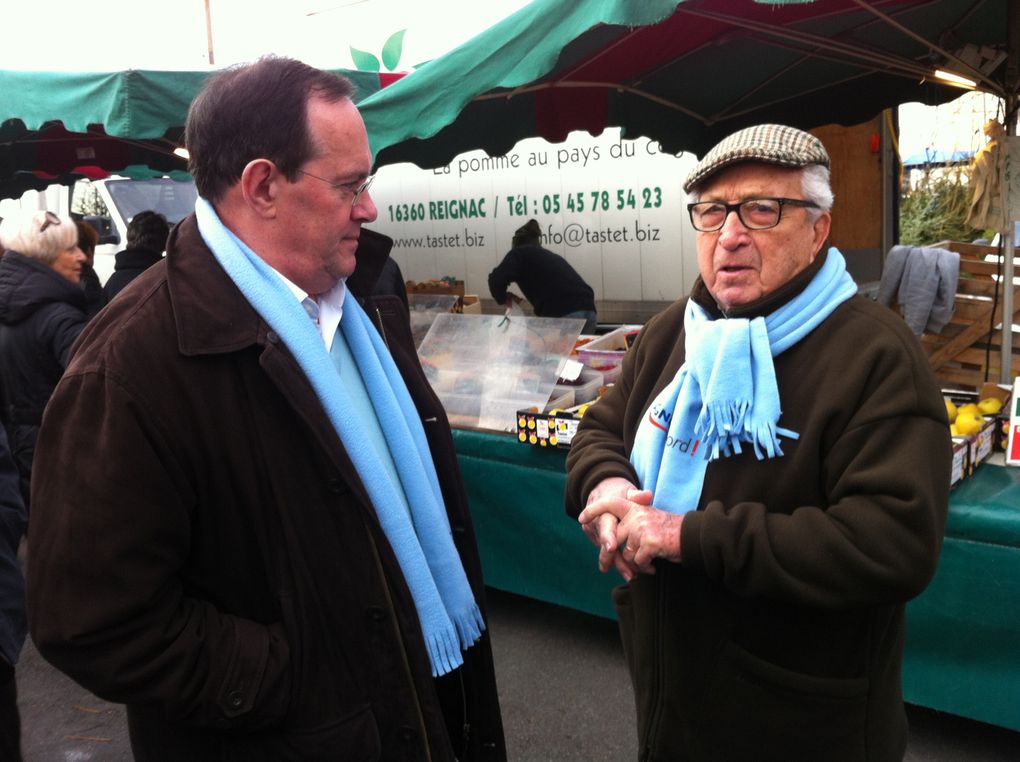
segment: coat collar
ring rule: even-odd
[[[217,261],[199,233],[196,218],[192,213],[174,228],[168,240],[166,261],[168,290],[173,304],[181,352],[186,355],[204,355],[238,350],[254,344],[265,344],[272,331],[249,303]],[[379,277],[392,245],[392,239],[374,231],[363,229],[356,255],[358,267],[347,283],[353,294],[370,293]]]
[[[381,275],[393,245],[393,240],[388,236],[363,227],[360,232],[359,244],[356,253],[356,270],[347,280],[347,285],[351,292],[358,295],[366,295],[374,293],[376,285]]]
[[[180,222],[173,230],[168,240],[166,262],[167,286],[173,306],[180,350],[184,355],[201,355],[235,351],[251,345],[265,343],[269,329],[219,264],[199,233],[196,219],[193,213]]]

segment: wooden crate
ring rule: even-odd
[[[1002,291],[995,301],[996,275],[1001,267],[997,247],[948,241],[944,241],[932,245],[958,252],[960,256],[960,274],[952,320],[937,334],[926,333],[920,338],[936,375],[946,387],[979,390],[985,380],[998,381],[1001,367],[1001,350]],[[1020,335],[1013,332],[1012,337],[1011,369],[1013,376],[1020,371]],[[1020,287],[1014,286],[1014,323],[1020,323]],[[1020,277],[1020,266],[1014,261],[1014,274]]]
[[[465,291],[465,285],[463,280],[455,280],[454,284],[443,280],[434,280],[418,282],[409,280],[404,283],[408,295],[419,294],[452,295],[459,297],[452,312],[459,313],[463,311]]]

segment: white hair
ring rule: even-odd
[[[52,264],[60,254],[76,245],[78,238],[77,226],[70,218],[57,216],[54,212],[37,211],[17,213],[6,218],[0,223],[0,244],[6,251],[14,251],[47,265]]]
[[[817,205],[818,209],[808,208],[808,221],[813,222],[823,213],[830,212],[834,202],[834,195],[831,188],[829,168],[819,164],[812,164],[803,168],[801,176],[802,186],[802,193],[805,199]]]

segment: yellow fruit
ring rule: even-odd
[[[949,399],[945,399],[945,404],[948,420],[951,425],[956,419],[958,412],[956,407],[954,403]]]
[[[973,403],[967,403],[967,404],[960,406],[957,411],[957,415],[968,414],[972,414],[976,416],[981,416],[981,411],[977,404]]]
[[[987,398],[979,401],[978,406],[983,415],[996,415],[1001,410],[1002,406],[1001,400],[994,398]]]
[[[959,437],[960,433],[955,423],[950,424],[950,432],[952,437]],[[521,438],[525,435],[521,434]]]
[[[955,426],[961,435],[966,436],[972,435],[976,433],[981,429],[985,422],[981,416],[968,413],[960,412],[958,413]]]

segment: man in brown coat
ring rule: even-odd
[[[164,260],[149,269],[90,325],[47,409],[37,455],[39,474],[29,552],[30,628],[44,657],[102,698],[127,704],[132,747],[137,760],[502,760],[505,754],[489,644],[484,628],[480,567],[447,421],[410,348],[406,313],[360,305],[345,283],[356,267],[369,280],[383,266],[379,256],[357,262],[360,227],[377,216],[368,189],[372,157],[348,80],[287,59],[269,58],[214,75],[190,108],[186,136],[200,204],[173,232]]]
[[[817,137],[785,125],[760,125],[737,132],[707,153],[685,182],[701,274],[690,294],[648,322],[625,359],[619,383],[587,412],[568,453],[567,508],[596,545],[601,569],[617,568],[628,583],[613,592],[637,703],[641,760],[893,762],[905,754],[907,728],[900,683],[906,601],[923,590],[935,572],[947,514],[951,447],[942,397],[920,345],[897,314],[859,295],[838,249],[826,247],[833,203],[827,151]]]

